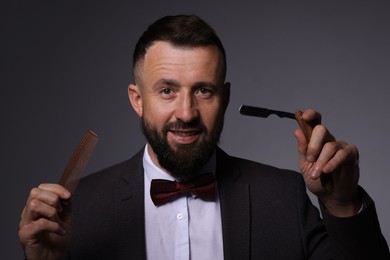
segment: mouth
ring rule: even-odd
[[[199,133],[202,131],[198,130],[171,130],[169,131],[176,135],[183,136],[189,136],[201,134]]]
[[[168,131],[169,138],[172,138],[172,141],[176,143],[183,144],[190,144],[196,141],[200,138],[201,132],[200,130],[194,129],[172,129]]]

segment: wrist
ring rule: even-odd
[[[349,217],[353,216],[357,214],[362,210],[363,204],[361,200],[360,199],[356,199],[356,200],[349,202],[332,201],[322,202],[323,206],[327,212],[327,213],[336,217]]]

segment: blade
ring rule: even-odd
[[[269,115],[274,114],[282,118],[287,118],[294,119],[295,121],[296,118],[294,113],[287,112],[283,111],[273,110],[270,109],[257,107],[245,105],[241,105],[241,107],[239,109],[240,113],[244,115],[259,117],[267,118]]]
[[[91,156],[98,141],[98,137],[92,130],[88,130],[85,134],[75,150],[66,167],[64,172],[59,181],[59,184],[66,188],[73,194],[86,167]]]
[[[310,122],[306,122],[302,117],[303,111],[297,110],[295,114],[293,113],[275,110],[272,110],[264,108],[256,107],[252,106],[242,105],[239,109],[240,113],[244,115],[259,117],[267,118],[269,115],[274,114],[282,118],[284,117],[296,120],[299,126],[302,130],[305,136],[307,142],[309,144],[313,129],[316,125],[321,124],[321,119],[319,118],[315,120]],[[333,176],[328,174],[321,174],[320,178],[323,188],[329,192],[333,190]]]

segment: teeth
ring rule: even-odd
[[[197,133],[192,131],[191,132],[189,131],[184,131],[186,132],[180,131],[175,131],[174,133],[177,135],[184,136],[189,136],[194,135]]]

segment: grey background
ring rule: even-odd
[[[292,133],[297,126],[294,121],[279,118],[259,119],[239,115],[238,108],[242,103],[290,111],[311,107],[322,112],[324,122],[338,138],[347,140],[360,148],[361,160],[361,183],[375,200],[384,236],[390,241],[389,176],[388,169],[390,124],[388,114],[390,110],[389,98],[390,68],[390,1],[260,1],[232,3],[204,1],[106,1],[50,1],[2,2],[0,9],[1,43],[0,142],[1,201],[2,205],[0,259],[21,259],[22,255],[17,238],[17,231],[20,214],[30,189],[39,183],[57,181],[76,145],[87,129],[92,129],[100,135],[100,141],[87,170],[92,172],[128,158],[144,144],[138,119],[128,103],[127,86],[131,81],[131,55],[136,40],[151,22],[164,15],[181,13],[198,14],[215,28],[224,43],[228,56],[228,79],[232,84],[232,94],[221,145],[228,153],[285,168],[297,169],[296,141]]]

